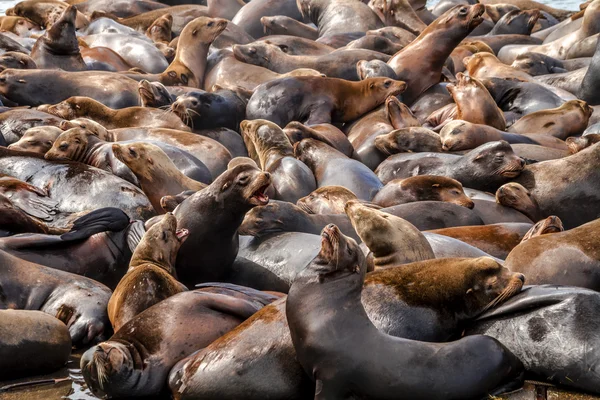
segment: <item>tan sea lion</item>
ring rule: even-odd
[[[587,103],[581,100],[572,100],[565,103],[558,108],[539,111],[524,116],[507,129],[510,132],[516,133],[541,134],[550,135],[563,140],[570,136],[576,136],[582,133],[586,129],[593,110]]]
[[[9,145],[8,148],[21,151],[27,151],[41,154],[45,154],[52,146],[57,137],[62,133],[62,129],[54,126],[40,126],[28,129],[18,141]]]
[[[440,140],[440,135],[429,129],[422,127],[409,127],[407,128],[397,129],[392,131],[387,134],[381,135],[375,138],[374,143],[376,148],[382,153],[387,156],[402,152],[442,152],[442,144]]]
[[[35,33],[40,30],[40,26],[35,23],[27,18],[15,16],[2,16],[0,19],[0,31],[11,32],[19,36],[24,37],[29,37],[33,33]]]
[[[533,77],[525,72],[506,64],[502,63],[494,54],[482,52],[483,53],[477,53],[465,58],[463,62],[470,76],[480,79],[494,77],[505,79],[516,79],[524,81],[532,81]]]
[[[310,194],[298,200],[295,204],[300,208],[310,214],[345,214],[345,206],[348,201],[357,199],[356,195],[352,192],[344,187],[340,186],[323,186],[310,193]]]
[[[547,218],[537,222],[525,235],[522,240],[521,243],[531,238],[547,234],[555,233],[564,231],[564,228],[562,222],[559,217],[553,216],[546,217]]]
[[[510,182],[500,187],[496,192],[496,199],[497,203],[504,206],[513,208],[524,214],[533,221],[538,221],[543,217],[536,200],[528,190],[520,184],[515,182]]]
[[[578,136],[568,137],[565,141],[571,154],[574,154],[596,143],[600,142],[600,134],[593,133],[582,136]]]

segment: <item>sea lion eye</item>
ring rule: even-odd
[[[467,7],[463,7],[459,10],[459,14],[462,15],[466,15],[468,10],[467,11]]]
[[[162,231],[162,240],[166,242],[168,241],[168,236],[166,231]]]
[[[384,83],[384,87],[387,88],[389,88],[392,82],[390,81],[392,80],[386,80]]]
[[[242,185],[246,185],[248,182],[250,178],[248,175],[243,175],[238,179],[238,183]]]
[[[129,151],[130,155],[134,157],[136,157],[137,154],[135,150],[131,147],[130,146]]]
[[[213,23],[212,21],[208,23],[207,26],[210,27],[214,26],[214,21]]]
[[[188,83],[188,79],[187,75],[183,74],[181,74],[181,79],[184,84],[187,84]]]
[[[59,149],[64,151],[65,150],[68,148],[68,144],[67,143],[63,143],[59,145]]]
[[[249,49],[249,53],[252,54],[256,54],[257,52],[257,51],[256,47],[250,47]]]

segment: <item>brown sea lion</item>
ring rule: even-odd
[[[530,192],[520,184],[515,182],[510,182],[503,185],[496,191],[496,199],[497,203],[506,207],[511,207],[525,215],[533,221],[537,221],[544,218],[537,202]]]
[[[488,53],[477,53],[465,58],[463,62],[470,76],[477,78],[487,78],[494,77],[506,79],[516,79],[524,81],[532,81],[533,79],[531,75],[523,71],[501,62],[494,54]]]
[[[73,6],[67,7],[59,18],[36,42],[31,52],[30,56],[39,68],[48,69],[54,69],[56,68],[68,71],[79,71],[88,70],[79,49],[79,46],[75,32],[75,22],[77,13],[77,9]]]
[[[434,252],[426,238],[413,224],[403,219],[361,204],[356,199],[346,203],[345,211],[357,233],[373,255],[373,265],[375,269],[392,267],[413,262],[436,258]]]
[[[562,222],[558,217],[554,216],[550,216],[538,222],[532,226],[530,230],[526,233],[521,242],[522,243],[531,238],[547,234],[555,233],[564,231],[564,228]]]
[[[309,125],[322,123],[341,122],[347,122],[358,118],[384,102],[388,96],[401,94],[406,88],[406,83],[384,78],[372,78],[358,82],[352,82],[340,79],[304,76],[306,77],[283,78],[263,84],[255,90],[248,103],[246,114],[248,119],[264,119],[272,121],[282,127],[295,120]]]
[[[600,142],[600,134],[594,133],[582,136],[578,137],[579,136],[568,137],[565,142],[568,147],[570,153],[574,154],[596,143]]]
[[[570,136],[576,136],[581,134],[586,129],[593,110],[587,103],[581,100],[572,100],[565,103],[558,108],[545,110],[535,112],[522,117],[514,124],[508,128],[509,132],[517,133],[540,134],[544,134],[553,136],[563,140]]]
[[[388,63],[396,73],[399,79],[407,82],[408,86],[407,90],[403,95],[403,101],[410,106],[419,95],[432,86],[440,82],[443,65],[453,50],[469,33],[483,21],[482,15],[485,9],[483,5],[474,5],[456,6],[432,23],[410,44],[391,58]]]
[[[216,293],[201,289],[180,293],[162,301],[139,314],[127,323],[108,340],[89,349],[81,358],[81,370],[87,385],[95,395],[100,397],[107,396],[114,397],[159,395],[166,381],[170,368],[181,359],[204,347],[234,328],[261,308],[275,299],[275,297],[252,289],[230,285],[214,284],[221,288]]]
[[[97,46],[99,47],[87,48],[81,48],[81,54],[88,70],[101,70],[113,72],[119,72],[131,69],[131,65],[113,50],[107,47]]]
[[[0,56],[0,71],[11,68],[16,69],[36,69],[37,65],[30,56],[16,51],[12,51],[10,52],[6,52]]]
[[[24,37],[29,37],[32,33],[36,33],[40,30],[40,26],[36,24],[32,21],[28,19],[23,17],[13,16],[2,16],[0,19],[0,31],[11,32],[19,36]]]
[[[166,87],[159,82],[152,82],[145,80],[140,80],[138,87],[138,91],[140,98],[140,106],[145,107],[161,108],[162,107],[171,105],[174,100]]]
[[[295,204],[300,208],[310,214],[345,214],[345,206],[348,201],[357,199],[356,195],[352,192],[344,187],[335,185],[321,187],[312,192],[308,195],[298,200]]]
[[[253,3],[247,3],[237,12],[232,22],[242,28],[251,36],[258,39],[264,36],[264,28],[260,21],[261,17],[275,15],[284,15],[295,19],[299,21],[305,21],[297,5],[295,0],[283,0],[279,1],[265,0],[259,0]]]
[[[161,43],[168,44],[172,39],[172,34],[171,29],[173,22],[173,18],[171,14],[164,14],[155,20],[150,27],[146,30],[145,35],[149,38],[156,43]]]
[[[233,19],[237,13],[245,4],[242,0],[207,0],[208,13],[211,17],[215,17],[222,18],[229,20],[233,20]]]
[[[453,179],[441,176],[424,175],[402,179],[398,179],[388,182],[373,198],[372,202],[382,207],[389,207],[400,204],[421,201],[446,201],[472,209],[474,205],[473,201],[465,194],[461,183]]]
[[[108,315],[114,330],[117,331],[125,324],[143,311],[157,303],[176,294],[188,290],[185,286],[178,282],[175,277],[175,262],[178,250],[187,237],[187,230],[177,230],[177,222],[173,214],[169,213],[147,230],[133,253],[128,270],[115,289],[108,303]]]
[[[329,124],[320,124],[308,126],[297,121],[292,121],[284,127],[284,132],[292,144],[292,145],[302,140],[302,139],[311,138],[322,141],[332,147],[349,157],[353,157],[354,153],[354,149],[345,134],[340,129],[333,125]]]
[[[371,0],[369,3],[369,7],[378,14],[378,15],[387,26],[396,26],[407,30],[416,35],[419,35],[427,26],[417,15],[415,11],[407,0],[395,0],[391,1],[381,0]]]
[[[384,37],[398,44],[403,47],[407,45],[415,39],[416,39],[416,35],[413,34],[402,28],[394,26],[386,26],[388,27],[381,28],[374,30],[367,31],[366,36],[373,35]]]
[[[176,115],[172,113],[166,113],[161,110],[137,106],[120,109],[112,109],[89,97],[73,96],[57,104],[43,107],[42,110],[68,120],[83,117],[94,120],[102,125],[107,129],[112,129],[130,127],[160,127],[180,130],[189,132],[190,128]]]
[[[14,204],[10,199],[0,192],[0,218],[2,221],[2,226],[0,229],[0,237],[12,236],[21,233],[39,233],[44,234],[55,233],[60,234],[66,231],[65,230],[53,229],[38,219],[33,217]]]
[[[317,29],[287,16],[278,15],[276,16],[265,16],[260,19],[261,24],[264,26],[264,30],[267,35],[286,35],[302,37],[312,40],[318,39],[319,35]]]
[[[374,141],[375,147],[383,154],[387,156],[403,152],[442,152],[442,144],[440,141],[440,135],[429,129],[422,127],[409,127],[407,128],[397,129],[385,134],[376,137]]]
[[[28,129],[18,141],[9,145],[8,148],[15,150],[33,152],[41,154],[45,154],[52,146],[57,137],[63,132],[60,128],[53,126],[41,126]]]
[[[26,18],[45,29],[49,29],[60,17],[69,4],[65,2],[56,0],[44,0],[42,1],[30,0],[18,2],[14,7],[6,9],[6,16],[18,16]],[[85,15],[78,11],[76,19],[76,29],[84,28],[89,24],[89,20]]]
[[[294,150],[283,130],[272,122],[264,120],[244,120],[240,126],[242,135],[248,148],[253,147],[257,159],[255,159],[262,169],[271,175],[272,184],[275,192],[274,196],[276,199],[294,203],[316,189],[316,181],[312,171],[301,161],[294,157]]]
[[[187,190],[199,191],[205,188],[206,184],[197,181],[190,178],[185,175],[177,168],[173,162],[161,148],[151,143],[137,142],[138,143],[118,144],[119,143],[112,144],[112,149],[116,158],[125,164],[135,175],[142,189],[152,204],[156,212],[160,214],[164,213],[163,209],[160,202],[163,196],[171,195],[175,195]]]
[[[53,217],[57,212],[57,207],[58,203],[50,198],[47,191],[11,176],[0,176],[0,193],[10,199],[11,203],[28,214],[40,220],[47,221],[52,221]]]
[[[537,9],[546,12],[550,14],[561,21],[565,19],[573,14],[573,12],[561,9],[558,9],[542,3],[536,1],[528,0],[484,0],[481,2],[487,6],[490,5],[508,4],[513,5],[517,7],[522,10],[528,10]]]
[[[297,0],[298,8],[303,16],[307,18],[317,26],[319,33],[319,38],[327,37],[331,37],[348,33],[361,32],[381,28],[384,24],[377,15],[365,3],[348,0],[337,0],[333,1],[313,0]]]
[[[13,109],[0,113],[0,125],[3,127],[0,133],[7,144],[15,143],[21,139],[24,134],[28,129],[43,126],[51,126],[56,127],[60,125],[62,119],[51,114],[31,109],[24,108],[20,109]]]

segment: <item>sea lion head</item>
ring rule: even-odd
[[[431,151],[440,152],[442,148],[439,135],[436,133],[424,127],[407,127],[409,128],[396,129],[384,135],[377,136],[374,141],[375,147],[385,155],[391,155],[404,152],[414,152]]]
[[[269,35],[273,34],[273,31],[276,30],[280,32],[286,30],[288,30],[282,22],[282,16],[264,16],[260,18],[260,21],[263,26],[264,31],[265,35]]]
[[[153,41],[153,42],[168,43],[172,40],[172,27],[173,19],[172,14],[168,13],[161,16],[154,21],[150,27],[146,30],[145,35]]]
[[[207,44],[211,43],[226,29],[228,22],[226,19],[218,18],[198,17],[187,24],[180,34],[179,44],[184,44],[184,46],[178,46],[178,48],[184,48],[186,43],[193,47],[195,41]],[[187,41],[191,39],[191,43]]]
[[[17,52],[6,52],[0,56],[0,71],[11,68],[20,69],[36,69],[37,67],[35,61],[29,56],[25,54]]]
[[[395,95],[392,95],[387,97],[385,104],[386,115],[391,124],[395,129],[399,129],[409,127],[419,127],[421,125],[408,106],[401,102]]]
[[[469,33],[483,22],[483,14],[485,11],[485,6],[481,4],[475,4],[471,5],[458,5],[448,10],[431,24],[429,30],[434,29],[439,26],[453,27],[455,26],[460,27],[464,27],[467,31]]]
[[[98,137],[103,140],[112,141],[111,136],[107,129],[103,126],[97,122],[86,118],[76,118],[71,120],[64,120],[60,122],[60,128],[64,131],[74,128],[82,128],[90,132],[94,135]]]
[[[400,94],[406,90],[407,86],[406,82],[387,78],[370,78],[360,81],[365,84],[366,91],[365,95],[371,97],[375,97],[379,98],[386,99],[390,96],[396,96]]]
[[[271,65],[271,62],[274,57],[284,55],[284,51],[278,46],[264,42],[256,42],[245,45],[233,45],[233,51],[234,57],[238,60],[246,63],[261,66],[266,68]]]
[[[474,209],[474,203],[464,192],[462,184],[458,181],[454,179],[442,176],[426,175],[421,175],[402,179],[399,183],[402,189],[415,193],[421,200],[450,202],[470,209]]]
[[[568,137],[565,141],[568,147],[571,154],[574,154],[600,141],[600,134],[588,134],[583,136],[577,137]]]
[[[547,234],[556,233],[564,231],[564,227],[559,217],[555,216],[550,216],[545,219],[537,222],[524,236],[521,242],[522,243],[526,241],[531,238]]]
[[[243,221],[238,230],[239,234],[257,237],[265,236],[273,233],[284,231],[284,227],[288,219],[293,219],[296,213],[304,212],[291,203],[275,201],[263,206],[255,207],[246,214]]]
[[[192,92],[189,92],[180,96],[171,104],[170,109],[175,114],[187,125],[193,127],[194,120],[205,118],[209,118],[212,108],[226,100],[223,97],[215,93],[200,91],[196,91]]]
[[[159,82],[150,82],[143,79],[138,84],[138,92],[140,97],[141,107],[148,107],[159,108],[165,106],[169,106],[172,102],[172,98],[169,92],[165,86]]]
[[[491,176],[495,176],[512,179],[520,175],[525,165],[525,161],[515,154],[508,142],[502,140],[500,141],[490,142],[480,146],[465,155],[469,161],[479,166],[482,171],[487,171]],[[473,171],[474,175],[478,171]]]
[[[35,23],[27,18],[16,16],[7,16],[0,19],[0,30],[11,32],[21,37],[29,37],[32,33],[40,30],[40,26]]]
[[[534,9],[536,10],[514,10],[507,13],[496,23],[501,24],[501,28],[495,32],[498,34],[524,34],[529,35],[537,22],[541,15],[540,10]],[[518,28],[518,32],[514,30]]]
[[[513,208],[519,211],[523,210],[524,211],[530,209],[537,209],[538,205],[536,200],[528,190],[520,184],[515,182],[510,182],[503,185],[496,191],[496,202],[500,205]]]
[[[345,214],[345,205],[348,201],[357,199],[356,195],[348,189],[342,186],[325,186],[315,190],[308,195],[298,200],[296,204],[301,209],[310,214]]]
[[[262,119],[255,120],[245,120],[240,123],[240,131],[245,143],[253,142],[253,146],[264,169],[267,160],[267,152],[274,150],[281,154],[293,157],[293,147],[283,130],[276,123]]]
[[[453,151],[473,149],[475,141],[473,137],[468,134],[468,123],[461,120],[456,120],[450,122],[443,127],[439,133],[442,143],[442,149],[445,151]]]
[[[454,99],[458,95],[463,94],[467,96],[473,96],[476,91],[481,90],[488,92],[487,90],[481,81],[473,77],[464,74],[460,72],[456,74],[457,82],[456,84],[448,84],[447,88]],[[473,57],[480,54],[488,54],[486,53],[477,53],[470,57]]]
[[[40,154],[44,154],[48,152],[57,138],[62,134],[62,130],[54,126],[39,126],[37,127],[29,128],[18,141],[7,147],[14,150],[34,152]]]
[[[75,27],[77,15],[77,10],[75,6],[71,5],[66,7],[60,16],[45,33],[44,37],[50,41],[52,46],[53,51],[60,51],[62,55],[75,54],[79,54],[79,46],[75,32]]]
[[[381,60],[372,60],[370,61],[362,60],[357,62],[357,73],[360,80],[364,80],[368,78],[377,77],[387,77],[393,79],[398,79],[397,75],[393,69],[385,62]]]
[[[344,275],[348,274],[359,274],[363,276],[366,272],[366,267],[365,256],[355,240],[344,235],[335,224],[329,224],[321,231],[321,248],[318,254],[309,265],[312,270],[317,272],[320,280],[326,277],[333,277],[340,274]]]
[[[514,68],[527,73],[532,76],[545,75],[555,73],[563,73],[568,71],[562,67],[564,66],[562,61],[551,58],[544,54],[532,52],[523,53],[518,55],[511,65]]]
[[[114,154],[116,158],[128,166],[136,176],[142,177],[148,181],[152,181],[154,177],[153,170],[160,164],[172,162],[165,152],[155,144],[142,142],[124,143],[123,144],[113,143],[112,148]]]
[[[561,105],[559,108],[568,109],[566,110],[572,109],[582,113],[582,120],[586,121],[590,118],[594,111],[594,109],[588,105],[585,101],[581,100],[570,100]],[[587,121],[585,125],[587,127]]]
[[[78,96],[73,96],[57,104],[43,107],[43,111],[67,120],[75,119],[81,117],[85,117],[88,113],[89,106],[93,105],[96,101],[88,97]]]
[[[74,128],[63,132],[56,139],[50,150],[45,154],[44,158],[48,160],[54,160],[58,161],[63,160],[70,160],[77,161],[81,159],[87,148],[88,144],[88,136],[93,134],[82,128]]]
[[[139,379],[142,371],[136,367],[134,360],[135,355],[139,356],[133,345],[127,342],[115,341],[107,341],[90,348],[81,357],[80,365],[83,376],[86,383],[94,395],[101,398],[108,397],[117,397],[126,396],[131,393],[139,383]]]
[[[242,163],[222,173],[210,186],[203,190],[215,196],[217,201],[221,201],[226,198],[233,205],[237,204],[242,209],[248,209],[258,206],[263,206],[269,204],[269,197],[266,192],[271,183],[271,177],[269,173],[263,171],[248,163]]]
[[[149,263],[160,266],[175,277],[175,271],[174,267],[178,251],[182,243],[187,239],[189,232],[187,229],[177,229],[177,218],[170,212],[163,216],[159,222],[151,226],[145,233],[133,254],[129,266],[129,271],[138,266]]]

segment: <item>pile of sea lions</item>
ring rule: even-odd
[[[64,367],[72,353],[78,353],[87,392],[101,398],[248,399],[481,399],[520,391],[526,379],[600,396],[600,111],[600,0],[587,1],[574,13],[529,0],[442,0],[429,10],[423,0],[23,0],[0,18],[0,381],[25,378],[36,384],[49,382],[38,378]]]

